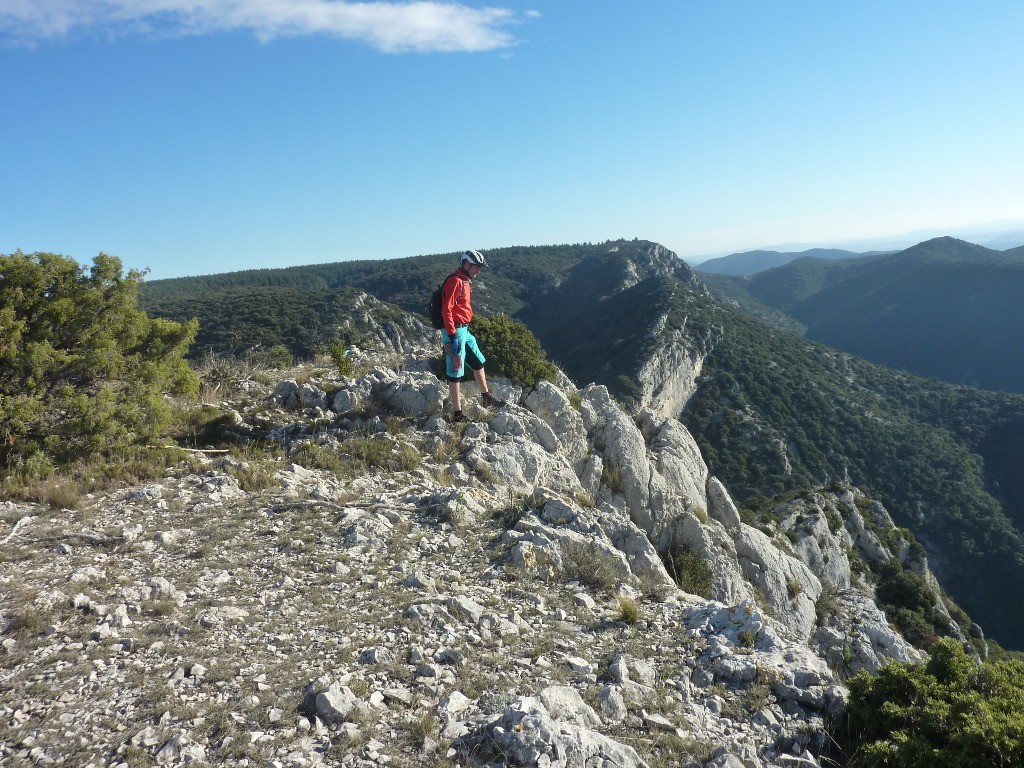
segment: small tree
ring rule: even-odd
[[[989,661],[982,665],[965,653],[960,643],[945,637],[930,648],[931,657],[926,664],[892,663],[880,670],[875,678],[863,672],[848,681],[851,693],[849,710],[852,758],[849,764],[866,768],[974,768],[1024,766],[1024,662],[1011,660]]]
[[[492,317],[478,317],[474,319],[472,331],[478,339],[487,358],[487,370],[492,373],[506,376],[519,386],[532,386],[542,379],[554,382],[557,370],[548,360],[540,343],[526,325],[502,315]]]
[[[137,292],[142,273],[134,270],[123,276],[120,259],[100,253],[88,271],[71,258],[47,253],[24,254],[0,255],[0,468],[7,473],[20,466],[43,471],[53,463],[65,463],[97,453],[117,450],[154,438],[171,418],[165,393],[197,396],[200,382],[183,358],[198,329],[198,320],[182,323],[150,318],[137,307]]]

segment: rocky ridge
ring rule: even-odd
[[[444,416],[445,391],[419,352],[392,368],[377,367],[349,380],[321,373],[311,379],[247,384],[245,396],[223,405],[236,436],[269,440],[264,449],[245,442],[231,455],[182,463],[160,480],[91,497],[74,511],[7,503],[2,507],[0,758],[5,765],[261,765],[814,766],[828,745],[828,723],[843,713],[847,674],[921,656],[891,628],[850,559],[908,558],[886,533],[894,529],[883,508],[853,490],[810,492],[775,508],[764,525],[748,525],[682,425],[652,409],[627,414],[600,385],[578,389],[566,379],[524,390],[498,380],[494,387],[511,405],[492,412],[470,404],[471,424],[451,425]]]

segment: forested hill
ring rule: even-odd
[[[765,326],[732,307],[682,289],[676,293],[669,324],[686,321],[690,328],[713,338],[696,394],[681,417],[697,440],[708,465],[749,508],[756,508],[772,497],[830,481],[848,482],[870,490],[891,509],[899,525],[909,528],[925,546],[944,586],[987,631],[1009,647],[1020,648],[1024,619],[1005,603],[1008,585],[1024,583],[1024,478],[1018,469],[1024,462],[1024,397],[952,385],[905,374]]]
[[[141,289],[140,302],[149,312],[169,319],[200,317],[200,330],[191,355],[196,358],[209,351],[242,354],[256,346],[283,345],[298,357],[309,357],[329,343],[344,341],[334,336],[338,313],[344,314],[355,289],[414,313],[426,315],[431,291],[459,264],[459,252],[388,260],[368,260],[248,271],[146,282]],[[504,248],[485,251],[489,264],[484,277],[474,289],[474,304],[479,313],[515,315],[525,307],[538,289],[558,283],[567,270],[591,254],[615,248],[627,253],[643,250],[643,241],[621,241],[616,243]]]
[[[801,259],[746,279],[715,278],[710,285],[765,318],[764,306],[783,313],[802,329],[807,337],[884,365],[955,383],[997,390],[1024,392],[1024,271],[1024,248],[998,251],[947,237],[930,240],[895,254],[852,260]]]

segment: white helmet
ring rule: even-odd
[[[462,261],[467,262],[472,265],[476,265],[482,267],[486,265],[485,257],[478,251],[474,250],[466,250],[462,257]]]

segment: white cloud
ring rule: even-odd
[[[261,40],[307,35],[324,35],[364,42],[384,52],[484,51],[510,47],[516,43],[507,28],[521,19],[514,11],[498,8],[472,8],[461,3],[425,0],[417,2],[345,2],[341,0],[0,0],[0,35],[13,43],[30,44],[92,30],[106,35],[149,34],[180,36],[247,30]]]

